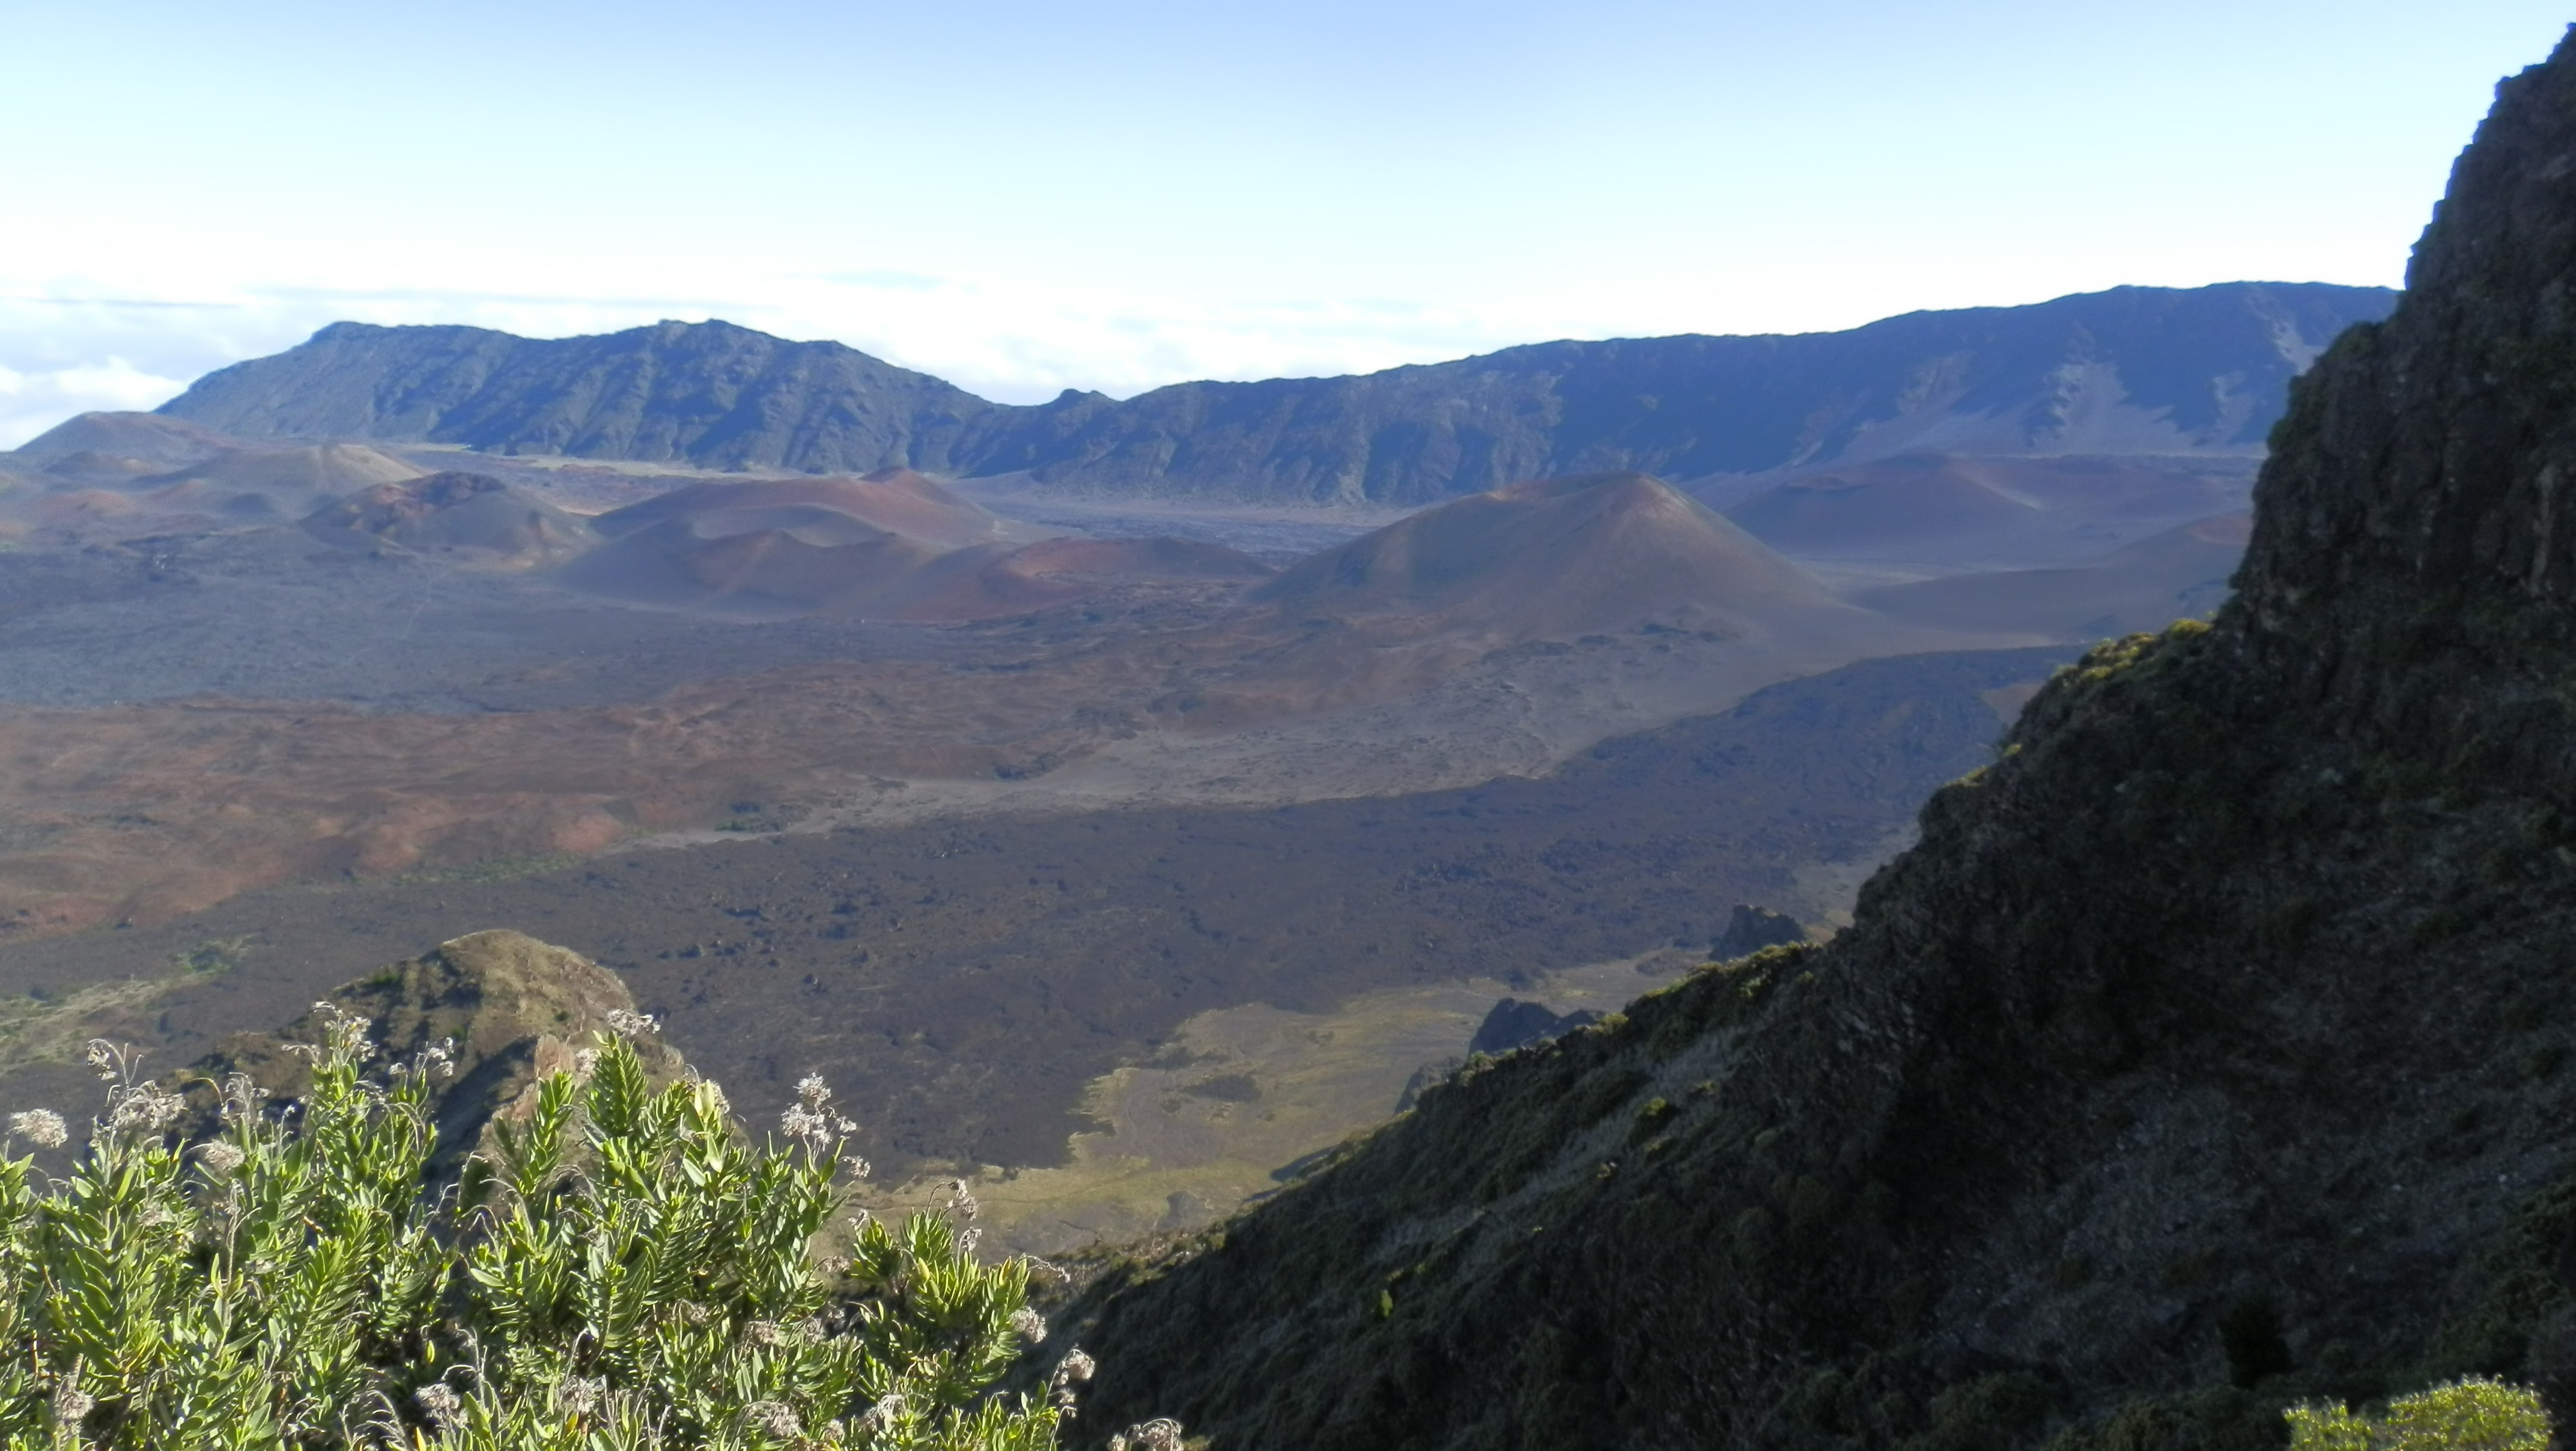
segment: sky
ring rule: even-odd
[[[1358,372],[1552,338],[1829,330],[1917,309],[2024,303],[2112,286],[2259,279],[2399,285],[2408,251],[2500,77],[2544,57],[2572,16],[2537,0],[2175,0],[2162,4],[1779,0],[1309,0],[1305,3],[790,0],[474,0],[203,4],[0,0],[0,448],[87,408],[151,408],[212,367],[286,348],[332,320],[468,323],[547,337],[714,316],[794,338],[832,338],[1003,401],[1038,401],[1073,386],[1125,396],[1172,381]]]

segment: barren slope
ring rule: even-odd
[[[594,526],[609,542],[558,572],[562,582],[586,592],[660,607],[774,616],[803,613],[874,619],[955,622],[1023,615],[1125,589],[1178,583],[1215,584],[1256,580],[1272,572],[1266,565],[1221,547],[1174,540],[1044,540],[1044,531],[1001,518],[906,470],[884,470],[864,478],[692,484],[600,517]]]
[[[2135,632],[2157,630],[2181,617],[2207,617],[2223,601],[2252,529],[2250,515],[2221,515],[2173,529],[2117,550],[2092,564],[2072,568],[1971,573],[1859,592],[1855,602],[1895,617],[1964,630],[2030,629],[2074,642]]]
[[[1982,569],[2078,565],[2157,533],[2213,516],[2243,512],[2250,496],[2253,460],[2094,457],[2024,458],[1920,454],[1799,471],[1727,503],[1726,516],[1768,544],[1799,559],[1905,561]]]
[[[1835,608],[1823,590],[1801,570],[1716,514],[1657,480],[1633,472],[1527,482],[1439,506],[1301,563],[1254,592],[1252,600],[1290,613],[1343,617],[1399,616],[1473,629],[1497,641],[1573,637],[1596,630],[1631,630],[1649,624],[1741,634],[1753,620]]]
[[[1534,974],[1714,937],[1739,899],[1823,911],[1838,890],[1810,875],[1823,862],[1875,859],[1919,791],[1987,757],[2000,720],[1980,693],[2044,675],[2062,650],[1876,661],[1758,694],[1725,711],[1601,745],[1555,774],[1446,791],[1253,809],[1186,806],[945,819],[833,832],[780,831],[768,799],[709,845],[615,853],[584,864],[426,872],[418,877],[259,891],[183,919],[39,940],[0,936],[0,1006],[66,1004],[47,1021],[65,1056],[93,1031],[157,1046],[157,1061],[187,1062],[228,1031],[270,1028],[355,971],[482,927],[511,924],[615,968],[693,1062],[721,1079],[750,1116],[774,1112],[802,1072],[823,1069],[866,1124],[864,1151],[898,1175],[914,1157],[1026,1166],[1062,1162],[1089,1082],[1139,1060],[1192,1015],[1258,1001],[1310,1013],[1363,994],[1440,981]],[[618,755],[627,741],[577,737],[547,768]],[[230,971],[171,975],[170,959],[211,943]],[[134,991],[82,1003],[73,989],[132,978]],[[24,1078],[0,1085],[0,1102],[43,1102]],[[90,1091],[66,1060],[57,1092]],[[566,722],[532,720],[526,740],[563,732]],[[814,724],[801,716],[775,724],[791,740]]]
[[[303,530],[325,541],[349,547],[395,546],[418,551],[463,553],[482,563],[532,568],[577,555],[597,542],[588,522],[487,475],[443,471],[398,483],[379,484],[325,505],[302,519]]]

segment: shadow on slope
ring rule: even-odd
[[[2119,549],[2096,563],[2070,568],[1966,574],[1864,591],[1854,601],[1896,617],[1963,630],[2026,629],[2071,641],[2085,641],[2140,631],[2156,631],[2180,617],[2207,618],[2227,596],[2228,581],[2241,562],[2253,522],[2249,515],[2224,515],[2198,521]]]
[[[2153,533],[2212,516],[2244,511],[2249,497],[2253,460],[2068,457],[2021,458],[1912,454],[1798,472],[1727,504],[1726,516],[1766,543],[1800,559],[1877,559],[1980,568],[2077,565]]]
[[[934,622],[1005,617],[1077,602],[1098,592],[1103,583],[1241,581],[1267,576],[1270,568],[1224,548],[1174,540],[1030,542],[1045,532],[1003,519],[906,470],[888,468],[862,478],[695,484],[597,518],[596,529],[609,541],[558,576],[577,589],[657,606],[771,615],[807,613]]]

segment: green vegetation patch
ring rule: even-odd
[[[586,857],[575,853],[543,853],[492,857],[460,866],[424,869],[398,874],[387,879],[391,884],[407,886],[451,884],[498,884],[546,874],[579,864]]]
[[[34,1064],[70,1062],[101,1021],[137,1009],[198,976],[196,969],[184,967],[176,974],[88,985],[60,995],[0,997],[0,1076],[12,1075]]]
[[[2552,1423],[2536,1391],[2472,1376],[2392,1401],[2383,1415],[2357,1415],[2344,1406],[2331,1404],[2297,1407],[2288,1412],[2292,1451],[2547,1451],[2553,1441]]]
[[[111,1086],[93,1137],[65,1180],[44,1184],[29,1157],[0,1160],[0,1445],[121,1448],[399,1445],[460,1451],[608,1451],[612,1448],[921,1448],[1044,1451],[1092,1362],[1068,1348],[1038,1403],[992,1389],[1046,1328],[1025,1302],[1035,1261],[977,1262],[976,1202],[960,1187],[940,1212],[843,1221],[846,1122],[810,1077],[766,1148],[746,1145],[716,1084],[691,1077],[654,1090],[633,1041],[652,1022],[625,1012],[573,1068],[541,1079],[493,1124],[498,1150],[470,1160],[455,1192],[423,1195],[433,1138],[432,1085],[452,1072],[448,1047],[437,1044],[371,1080],[368,1020],[334,1011],[312,1056],[311,1088],[292,1119],[268,1112],[247,1075],[224,1083],[220,1134],[195,1145],[177,1139],[187,1102],[101,1043],[89,1055]],[[68,1144],[62,1117],[34,1110],[11,1117],[7,1136],[45,1150]],[[1178,1428],[1160,1421],[1112,1439],[1112,1446],[1178,1448]]]

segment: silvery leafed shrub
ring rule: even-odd
[[[327,1041],[313,1048],[313,1090],[293,1116],[267,1110],[247,1077],[224,1083],[221,1136],[191,1147],[172,1142],[186,1103],[103,1042],[89,1052],[109,1091],[86,1148],[63,1181],[43,1181],[30,1156],[0,1162],[0,1443],[15,1447],[437,1447],[464,1451],[639,1447],[1048,1449],[1092,1362],[1076,1348],[1061,1356],[1050,1404],[999,1397],[991,1387],[1045,1331],[1025,1300],[1034,1261],[974,1259],[973,1202],[961,1183],[946,1209],[895,1226],[846,1210],[847,1131],[820,1080],[808,1079],[769,1147],[745,1143],[716,1084],[691,1079],[653,1090],[630,1038],[653,1025],[630,1014],[571,1070],[540,1080],[524,1113],[496,1123],[494,1152],[470,1161],[463,1185],[425,1197],[432,1083],[450,1071],[443,1048],[369,1077],[366,1023],[324,1008]],[[10,1138],[53,1149],[71,1138],[59,1115],[33,1109],[8,1119]],[[817,1256],[811,1246],[845,1239],[847,1253]]]

